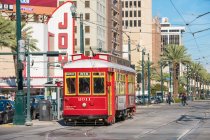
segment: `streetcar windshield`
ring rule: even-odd
[[[79,94],[90,94],[90,78],[85,78],[87,77],[83,78],[84,77],[80,78],[79,79]]]
[[[90,93],[90,72],[79,72],[79,94],[82,95],[82,94],[89,95]]]

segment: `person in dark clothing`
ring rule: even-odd
[[[34,119],[36,118],[36,110],[35,112],[36,109],[35,98],[32,98],[31,109],[31,118]]]
[[[171,105],[171,93],[169,92],[167,99],[168,100],[168,104]]]
[[[184,92],[182,96],[183,106],[188,105],[186,101],[187,101],[187,97],[185,93]]]

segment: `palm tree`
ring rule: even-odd
[[[198,82],[198,76],[199,72],[203,69],[202,65],[199,63],[191,62],[190,67],[190,71],[189,75],[190,75],[193,80],[194,78],[194,84],[193,93],[193,97],[197,96],[196,95],[196,82]]]
[[[13,31],[13,23],[11,21],[7,20],[3,17],[0,15],[0,48],[10,46],[14,45],[13,44],[13,42],[15,42],[13,38],[13,34],[11,34]]]
[[[6,47],[11,49],[12,53],[16,53],[17,51],[16,33],[16,25],[14,21],[11,21],[6,19],[2,17],[0,17],[0,29],[5,29],[2,31],[0,30],[0,47]],[[27,26],[25,22],[22,22],[21,27],[22,35],[22,39],[25,40],[29,39],[30,40],[29,47],[30,48],[26,48],[26,50],[29,49],[31,51],[39,50],[36,46],[37,42],[38,42],[37,40],[32,38],[32,32],[33,34],[32,27],[28,26]],[[17,77],[17,67],[16,69],[17,63],[17,56],[15,55],[13,55],[13,58],[15,70],[16,75]],[[7,33],[6,35],[4,34]],[[1,23],[2,21],[2,25]]]
[[[175,98],[177,97],[178,93],[178,82],[179,76],[178,78],[179,71],[179,67],[180,63],[183,64],[189,63],[190,61],[190,57],[191,56],[187,55],[187,49],[183,46],[175,45],[171,44],[167,46],[166,46],[164,50],[163,55],[162,54],[161,59],[164,64],[165,65],[169,63],[169,67],[170,65],[172,66],[173,74],[173,94]]]

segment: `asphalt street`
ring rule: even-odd
[[[37,120],[33,120],[33,126],[17,126],[10,124],[0,125],[0,140],[209,140],[210,132],[210,103],[208,100],[203,102],[189,102],[189,105],[185,106],[181,106],[180,104],[174,104],[170,105],[166,104],[158,104],[147,106],[137,106],[137,111],[135,116],[133,119],[129,119],[125,121],[118,122],[110,126],[93,126],[95,125],[65,126],[63,125],[62,121],[58,122],[54,121],[50,122],[41,122]]]

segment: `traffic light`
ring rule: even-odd
[[[141,83],[141,73],[137,73],[137,83]]]

